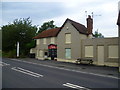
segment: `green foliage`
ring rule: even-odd
[[[6,52],[2,51],[2,57],[13,58],[17,57],[16,56],[16,50],[14,48],[13,50]]]
[[[24,19],[15,19],[13,22],[13,24],[9,24],[4,26],[2,26],[2,49],[5,53],[6,51],[11,57],[13,53],[14,54],[12,51],[16,49],[16,45],[18,41],[20,44],[20,55],[27,55],[29,53],[30,47],[31,49],[34,45],[35,47],[35,42],[32,38],[36,35],[37,28],[36,26],[32,26],[32,20],[31,22],[30,18],[25,18],[27,19],[22,18]]]
[[[40,33],[45,30],[55,28],[57,28],[57,26],[52,23],[54,23],[53,19],[52,21],[50,21],[43,23],[44,24],[40,26],[42,27],[40,27],[38,33]]]
[[[96,38],[104,38],[104,36],[100,33],[97,31],[99,30],[95,31],[94,36]]]
[[[0,50],[2,50],[2,30],[0,28]]]
[[[0,57],[2,57],[2,51],[0,49]]]

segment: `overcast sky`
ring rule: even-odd
[[[118,1],[120,0],[35,0],[24,0],[24,2],[20,0],[2,0],[2,2],[0,5],[0,8],[2,8],[2,21],[1,25],[6,25],[9,23],[7,22],[12,23],[14,19],[17,19],[30,17],[31,20],[33,25],[38,25],[40,26],[45,22],[52,20],[54,20],[56,25],[59,27],[64,23],[67,18],[71,19],[82,24],[86,26],[86,15],[91,15],[92,11],[93,12],[93,16],[94,24],[93,32],[97,30],[101,33],[106,37],[117,37],[118,35],[118,28],[116,24],[118,15]],[[87,11],[87,13],[84,12]],[[1,6],[2,3],[2,7]]]

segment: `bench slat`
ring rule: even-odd
[[[91,59],[86,59],[78,58],[76,61],[77,65],[79,63],[85,63],[85,62],[89,64],[92,64],[93,62],[93,60]]]

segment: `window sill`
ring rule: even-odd
[[[72,44],[70,43],[64,43],[67,44]]]

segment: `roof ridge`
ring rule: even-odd
[[[60,27],[53,28],[46,30],[43,31],[36,36],[32,38],[36,39],[48,37],[56,37],[61,30],[64,26],[64,25],[68,20],[71,24],[72,25],[73,25],[79,33],[87,35],[87,27],[86,29],[85,25],[82,24],[72,20],[68,18],[67,18],[63,25]]]
[[[75,21],[68,18],[66,19],[68,20],[78,24],[85,26],[86,25],[84,25],[80,23]]]
[[[54,28],[43,30],[41,33],[45,31],[56,29],[60,29],[62,27],[56,27],[58,28]]]
[[[33,37],[33,39],[45,38],[46,37],[56,37],[57,33],[60,29],[60,27],[56,28],[54,28],[42,31],[42,32],[37,35],[38,36]]]
[[[68,18],[67,17],[68,22],[69,20],[70,22],[80,33],[88,35],[87,34],[87,27],[86,29],[85,25],[82,24],[72,20]],[[82,29],[81,30],[81,28],[82,28]]]

